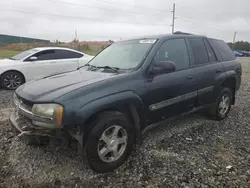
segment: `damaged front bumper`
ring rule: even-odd
[[[9,119],[12,126],[14,132],[18,134],[17,135],[18,137],[27,136],[37,136],[52,137],[56,137],[58,131],[56,130],[52,130],[44,129],[40,127],[34,126],[31,122],[31,120],[23,116],[18,114],[18,112],[14,111],[15,112],[11,112],[10,117],[10,119]]]
[[[35,141],[40,143],[41,140],[47,140],[54,139],[63,140],[63,142],[71,140],[73,138],[78,141],[80,145],[82,145],[83,137],[83,132],[82,132],[75,130],[67,131],[63,129],[47,129],[43,127],[35,126],[37,125],[32,124],[32,120],[26,117],[19,113],[18,114],[18,110],[14,110],[16,111],[11,112],[9,120],[12,126],[13,131],[18,137],[26,142],[31,142],[31,139],[35,140]]]

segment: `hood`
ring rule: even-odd
[[[0,68],[3,67],[15,65],[23,64],[23,62],[22,61],[7,59],[0,59]]]
[[[17,94],[21,97],[27,100],[34,102],[51,102],[55,100],[57,98],[67,93],[82,87],[110,78],[110,77],[115,75],[115,74],[92,71],[88,71],[79,69],[81,70],[71,71],[73,72],[64,73],[49,77],[38,80],[35,80],[27,83],[19,87],[16,91]]]

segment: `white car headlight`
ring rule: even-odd
[[[46,123],[46,125],[50,126],[52,125],[56,125],[58,129],[62,124],[63,112],[63,107],[61,105],[57,104],[34,104],[32,110],[32,112],[34,115],[46,118],[51,118],[51,122],[52,121],[50,124]],[[45,124],[41,122],[38,122],[33,120],[33,123],[37,125],[44,126],[45,126]]]

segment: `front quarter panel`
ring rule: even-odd
[[[6,64],[3,66],[0,65],[0,75],[1,75],[6,72],[9,71],[16,71],[21,72],[24,76],[26,80],[28,80],[28,76],[27,73],[26,68],[28,65],[28,63],[27,62],[17,61],[18,62],[14,61],[13,63]]]
[[[139,108],[142,104],[143,96],[146,91],[145,84],[140,69],[136,72],[125,74],[118,75],[105,80],[85,86],[62,96],[53,101],[64,105],[65,109],[63,124],[67,127],[74,126],[84,125],[85,121],[91,116],[98,112],[106,109],[110,110],[115,109],[121,104],[125,105],[131,103]]]
[[[108,110],[117,109],[117,107],[121,107],[125,105],[131,104],[135,106],[138,111],[142,112],[144,108],[143,102],[141,100],[139,96],[139,95],[132,91],[125,91],[123,92],[122,92],[103,97],[90,102],[82,106],[76,111],[76,105],[72,103],[72,104],[66,106],[65,110],[64,123],[64,128],[70,128],[74,127],[78,127],[78,126],[82,128],[84,127],[87,120],[93,115],[105,110]]]

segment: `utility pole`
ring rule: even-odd
[[[73,47],[77,50],[79,50],[78,47],[78,42],[77,29],[75,31],[75,37],[74,42],[75,40],[74,44],[75,42],[75,47]]]
[[[234,45],[237,33],[238,32],[234,32],[234,34],[232,46],[232,50],[234,50]]]
[[[175,16],[175,2],[173,5],[173,10],[171,11],[173,14],[172,23],[171,27],[172,25],[172,33],[174,33],[175,21],[176,17]]]
[[[23,50],[23,46],[22,37],[20,37],[21,47],[22,52]]]
[[[75,39],[77,42],[78,39],[77,30],[75,30]]]

